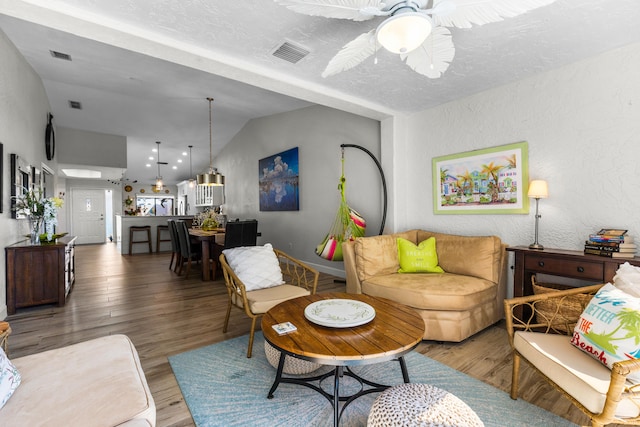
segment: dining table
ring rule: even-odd
[[[212,279],[211,274],[211,256],[215,245],[224,246],[225,228],[219,228],[204,230],[200,228],[193,227],[189,229],[189,234],[193,240],[201,241],[202,254],[202,258],[201,262],[202,272],[201,276],[203,281],[208,281]],[[213,266],[217,265],[216,260],[213,260]],[[215,279],[215,272],[212,277]]]

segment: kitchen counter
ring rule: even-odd
[[[150,226],[152,250],[156,251],[157,225],[167,225],[167,220],[171,219],[178,220],[184,220],[191,221],[194,216],[138,216],[116,215],[117,245],[122,255],[127,255],[129,247],[129,228],[132,226]],[[148,253],[148,245],[144,244],[134,244],[132,248],[133,254],[140,253]],[[160,252],[164,252],[171,251],[171,243],[169,241],[160,243]],[[137,233],[135,239],[140,240],[143,238],[142,233]]]

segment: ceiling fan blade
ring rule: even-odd
[[[421,46],[406,54],[400,55],[400,58],[411,68],[416,72],[432,79],[440,77],[448,68],[455,55],[455,49],[449,29],[439,26],[433,28],[432,33]]]
[[[348,19],[356,21],[362,21],[371,19],[376,16],[373,12],[374,9],[380,10],[384,6],[384,2],[380,0],[273,0],[278,4],[282,5],[295,12],[307,15],[343,19]]]
[[[375,29],[363,34],[345,45],[331,60],[323,72],[322,77],[327,77],[352,68],[358,65],[376,52],[379,47],[375,41]]]
[[[516,1],[512,0],[434,0],[433,12],[432,16],[435,24],[449,27],[466,28],[471,28],[473,24],[482,25],[489,23],[501,21],[505,18],[515,17],[537,8],[548,5],[556,0],[520,0]]]

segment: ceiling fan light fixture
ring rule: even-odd
[[[400,54],[405,54],[410,52],[419,47],[427,38],[431,33],[433,26],[431,20],[427,15],[417,12],[406,12],[392,16],[381,23],[376,30],[376,36],[379,43],[387,50],[393,53]]]

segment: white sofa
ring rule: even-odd
[[[0,423],[3,427],[66,426],[98,427],[117,426],[137,426],[154,427],[156,422],[156,409],[136,350],[129,338],[124,335],[113,335],[10,360],[22,376],[21,383],[0,411]]]

